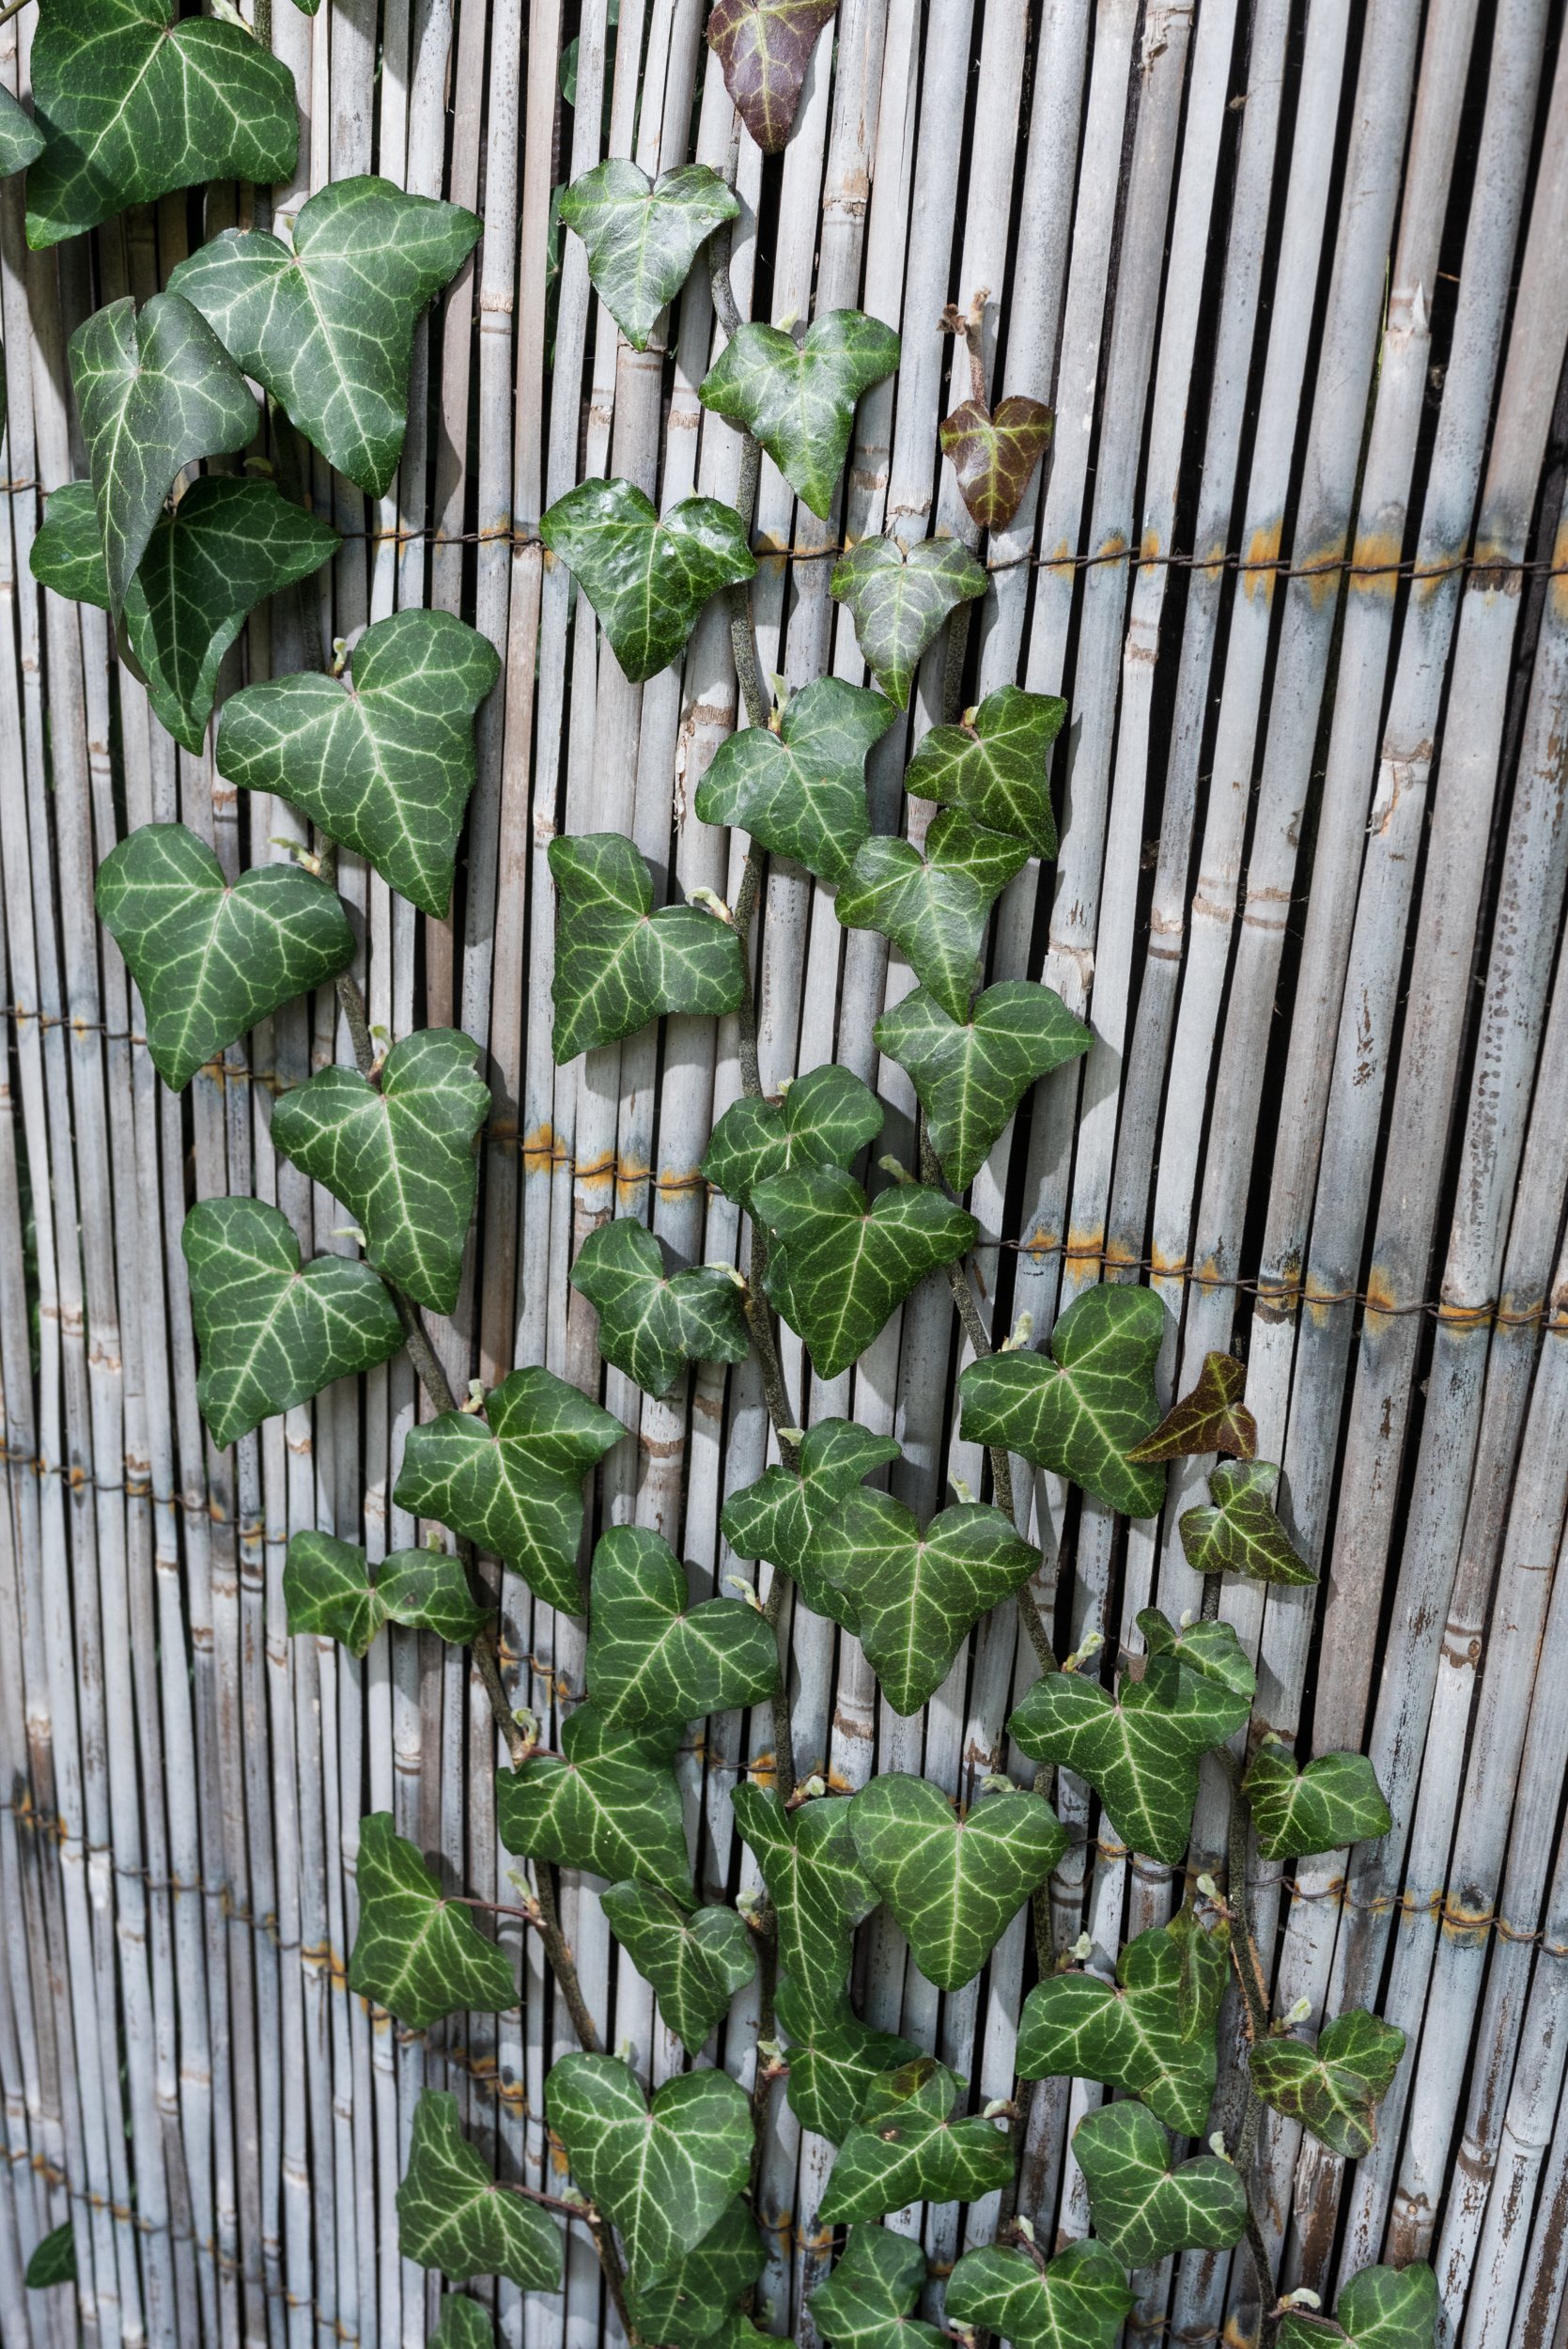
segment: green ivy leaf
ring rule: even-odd
[[[1218,1464],[1207,1479],[1213,1505],[1201,1505],[1184,1513],[1177,1522],[1188,1563],[1199,1574],[1235,1573],[1252,1579],[1287,1584],[1312,1584],[1318,1579],[1313,1569],[1296,1553],[1274,1512],[1272,1498],[1281,1471],[1278,1464],[1250,1459]]]
[[[956,539],[931,540],[912,548],[907,555],[894,538],[879,537],[863,539],[834,565],[831,584],[832,599],[844,602],[853,617],[859,647],[877,684],[901,709],[907,708],[919,661],[957,604],[985,597],[988,587],[988,575]]]
[[[1253,1459],[1257,1447],[1256,1422],[1243,1401],[1246,1377],[1245,1366],[1233,1356],[1213,1351],[1206,1355],[1198,1380],[1188,1393],[1176,1401],[1157,1428],[1127,1455],[1133,1461],[1152,1463],[1218,1452],[1246,1460]]]
[[[612,1727],[659,1727],[745,1706],[775,1693],[779,1678],[779,1659],[773,1630],[757,1610],[739,1599],[713,1598],[692,1606],[685,1568],[660,1536],[645,1529],[616,1525],[601,1537],[595,1551],[591,1584],[592,1614],[585,1666],[587,1684],[598,1714]]]
[[[1085,2116],[1079,2123],[1071,2143],[1087,2185],[1092,2223],[1114,2254],[1129,2267],[1141,2268],[1181,2249],[1228,2248],[1239,2241],[1246,2228],[1248,2203],[1245,2183],[1230,2162],[1206,2155],[1171,2166],[1171,2139],[1150,2110],[1141,2102],[1115,2102]]]
[[[510,1564],[547,1603],[571,1614],[584,1611],[576,1562],[583,1523],[582,1478],[627,1432],[621,1422],[546,1370],[531,1368],[515,1371],[485,1398],[484,1416],[455,1409],[410,1431],[394,1496],[396,1506],[435,1519]]]
[[[1298,1773],[1292,1756],[1281,1739],[1269,1735],[1260,1746],[1243,1780],[1262,1855],[1270,1861],[1331,1851],[1343,1845],[1378,1838],[1390,1831],[1391,1815],[1370,1760],[1359,1754],[1334,1751],[1310,1762]]]
[[[188,750],[200,753],[214,701],[220,665],[254,607],[312,574],[341,542],[333,527],[288,502],[268,482],[205,474],[191,484],[172,511],[160,514],[136,574],[126,589],[124,616],[131,651],[161,723]],[[111,595],[92,485],[77,481],[53,491],[30,557],[33,577],[60,594],[108,610]]]
[[[754,142],[766,155],[780,152],[788,141],[814,47],[823,25],[832,16],[837,0],[716,0],[707,25],[706,39],[720,62],[727,90]]]
[[[1215,2090],[1218,2061],[1212,2034],[1190,2041],[1184,2033],[1180,2004],[1183,1955],[1179,1941],[1163,1926],[1140,1935],[1121,1952],[1115,1985],[1086,1972],[1071,1970],[1048,1976],[1030,1992],[1020,2018],[1017,2061],[1021,2078],[1077,2075],[1126,2090],[1141,2098],[1161,2121],[1183,2136],[1200,2136]]]
[[[889,326],[855,309],[834,309],[817,318],[800,342],[778,328],[760,322],[744,323],[732,337],[698,390],[703,406],[753,434],[811,512],[825,520],[847,452],[857,401],[865,391],[893,373],[899,364],[900,338]]]
[[[656,1018],[672,1013],[715,1016],[737,1008],[747,987],[747,969],[738,938],[730,926],[696,905],[669,906],[654,912],[652,877],[632,843],[619,834],[610,832],[553,839],[547,854],[558,894],[552,1050],[557,1063],[633,1034]]]
[[[920,987],[877,1021],[874,1033],[879,1050],[908,1070],[945,1177],[955,1190],[968,1187],[1025,1094],[1039,1078],[1089,1050],[1093,1035],[1049,988],[1028,981],[1006,981],[988,988],[976,998],[965,1021],[955,1021],[934,996]]]
[[[1158,1610],[1141,1610],[1136,1620],[1143,1634],[1151,1658],[1163,1658],[1182,1671],[1203,1676],[1249,1710],[1257,1688],[1253,1668],[1229,1623],[1201,1618],[1175,1629]]]
[[[345,969],[354,957],[354,939],[337,894],[318,879],[289,863],[253,867],[230,884],[212,850],[180,823],[143,825],[112,850],[99,869],[96,909],[119,947],[143,1001],[149,1052],[160,1074],[176,1093],[205,1065],[269,1013]]]
[[[410,608],[370,626],[351,657],[351,677],[304,672],[246,688],[225,703],[215,749],[219,771],[243,788],[277,794],[298,805],[333,839],[365,858],[393,888],[439,921],[449,912],[458,840],[476,771],[473,720],[500,676],[499,659],[488,640],[451,614]]]
[[[8,177],[31,164],[42,151],[47,142],[45,133],[8,89],[0,88],[0,178]]]
[[[648,2102],[631,2069],[613,2057],[572,2051],[554,2063],[546,2085],[546,2118],[567,2153],[574,2179],[623,2238],[630,2268],[644,2285],[663,2275],[701,2242],[749,2182],[753,2130],[749,2100],[740,2086],[722,2070],[694,2071],[667,2080]]]
[[[489,1091],[472,1074],[479,1047],[458,1031],[419,1030],[394,1046],[373,1081],[344,1066],[328,1067],[276,1103],[272,1127],[273,1144],[344,1204],[364,1232],[368,1263],[419,1303],[447,1315],[457,1303],[464,1243],[476,1192],[475,1136],[489,1108]]]
[[[1129,1465],[1126,1453],[1154,1426],[1159,1416],[1153,1377],[1164,1329],[1164,1309],[1156,1293],[1146,1288],[1103,1283],[1083,1292],[1056,1321],[1048,1355],[1029,1351],[1001,1352],[970,1364],[960,1377],[961,1439],[1017,1451],[1032,1464],[1069,1478],[1111,1508],[1133,1517],[1157,1515],[1163,1502],[1165,1477],[1157,1469]]]
[[[768,1561],[795,1579],[805,1604],[819,1615],[835,1615],[844,1604],[842,1594],[831,1591],[818,1574],[812,1552],[813,1537],[868,1472],[901,1456],[901,1448],[893,1439],[877,1436],[850,1421],[836,1418],[823,1421],[807,1431],[800,1448],[799,1474],[775,1465],[758,1482],[732,1495],[722,1510],[721,1529],[731,1548],[743,1559]]]
[[[1017,515],[1031,479],[1049,442],[1054,423],[1053,412],[1043,403],[1028,396],[1012,395],[990,407],[974,397],[963,401],[939,424],[939,445],[953,465],[957,487],[970,516],[979,528],[990,531],[1005,530]]]
[[[117,614],[141,563],[174,482],[183,468],[207,456],[242,449],[257,430],[257,411],[242,376],[199,312],[171,290],[149,299],[139,314],[131,296],[111,303],[85,320],[70,339],[70,362],[103,547],[109,608]]]
[[[691,1915],[664,1891],[631,1881],[613,1884],[600,1897],[600,1906],[615,1935],[654,1990],[662,2018],[693,2057],[697,2055],[740,1987],[751,1980],[756,1967],[751,1933],[735,1908],[704,1906]]]
[[[717,226],[738,216],[738,202],[720,173],[707,164],[688,164],[664,172],[655,181],[630,161],[611,158],[578,177],[561,195],[560,217],[586,247],[590,281],[632,348],[644,350],[660,313],[684,285],[700,248]]]
[[[1439,2306],[1436,2275],[1428,2264],[1413,2264],[1402,2270],[1377,2265],[1359,2271],[1340,2294],[1333,2318],[1295,2308],[1284,2316],[1278,2336],[1278,2349],[1333,2349],[1334,2344],[1348,2344],[1348,2349],[1435,2349]]]
[[[665,2344],[667,2349],[701,2349],[723,2336],[736,2313],[737,2303],[753,2285],[764,2267],[764,2248],[745,2201],[737,2196],[700,2241],[660,2277],[644,2281],[630,2276],[627,2280],[628,2310],[642,2341]]]
[[[926,734],[904,776],[905,789],[910,795],[962,810],[979,826],[1020,838],[1041,858],[1054,859],[1059,848],[1048,772],[1048,754],[1067,715],[1067,703],[1057,696],[1028,692],[1009,683],[989,694],[958,723],[935,727]]]
[[[41,10],[31,62],[36,120],[49,146],[28,175],[27,241],[42,250],[98,225],[125,208],[210,180],[246,180],[265,186],[292,178],[298,158],[298,116],[292,74],[247,32],[212,17],[184,17],[174,23],[169,0],[53,0]]]
[[[546,547],[567,565],[593,606],[624,675],[632,682],[642,682],[668,666],[686,645],[702,607],[722,588],[753,578],[756,568],[742,522],[732,508],[704,496],[682,500],[660,516],[644,493],[627,479],[587,480],[557,500],[543,515],[538,527]]]
[[[927,2280],[926,2259],[919,2242],[880,2227],[853,2228],[828,2282],[812,2295],[807,2305],[821,2339],[845,2349],[940,2349],[944,2336],[936,2327],[911,2315]]]
[[[708,1180],[750,1213],[753,1190],[759,1182],[799,1167],[826,1166],[848,1167],[860,1150],[881,1131],[884,1112],[873,1091],[849,1070],[830,1063],[794,1081],[775,1102],[742,1096],[723,1113],[715,1128],[701,1170]]]
[[[857,852],[851,874],[837,894],[836,911],[845,926],[877,929],[901,949],[922,985],[955,1022],[968,1019],[972,994],[981,980],[981,959],[989,908],[1027,856],[1024,845],[999,834],[980,832],[963,814],[944,809],[930,826],[924,856],[908,841],[878,836],[867,840]]]
[[[1175,1983],[1179,2038],[1188,2045],[1211,2035],[1229,1979],[1231,1931],[1228,1920],[1211,1908],[1200,1913],[1194,1898],[1189,1897],[1165,1928],[1177,1949],[1181,1968]]]
[[[39,2240],[27,2263],[23,2279],[25,2289],[47,2290],[63,2283],[75,2282],[78,2271],[72,2221],[67,2220]]]
[[[802,2125],[840,2145],[860,2115],[873,2082],[884,2074],[919,2057],[921,2050],[904,2039],[863,2024],[853,2013],[841,1983],[836,1999],[818,2006],[791,1980],[779,1983],[775,2004],[777,2022],[789,2040],[786,2094],[792,2111]]]
[[[584,1871],[615,1883],[629,1878],[663,1888],[689,1906],[693,1900],[680,1796],[671,1765],[681,1728],[640,1729],[612,1728],[588,1703],[571,1713],[561,1727],[561,1755],[536,1754],[518,1770],[502,1769],[497,1779],[497,1823],[502,1843],[514,1854]]]
[[[225,230],[176,267],[169,284],[203,313],[242,370],[262,385],[329,462],[369,496],[382,497],[396,474],[406,428],[413,328],[425,305],[455,275],[482,233],[482,222],[464,208],[405,193],[384,178],[359,175],[329,183],[305,202],[292,226],[292,247],[265,230]]]
[[[914,1513],[883,1492],[855,1489],[824,1517],[810,1545],[812,1579],[838,1600],[829,1610],[858,1635],[889,1705],[904,1717],[916,1713],[941,1684],[974,1624],[1019,1587],[1039,1565],[1039,1552],[1019,1539],[1010,1518],[993,1507],[963,1503],[933,1517],[923,1533]]]
[[[386,1621],[431,1631],[449,1644],[463,1645],[474,1640],[489,1617],[474,1600],[460,1560],[438,1549],[412,1549],[393,1553],[372,1571],[362,1548],[319,1532],[303,1531],[289,1538],[282,1577],[289,1636],[313,1635],[334,1638],[357,1658],[365,1655]]]
[[[767,1229],[771,1246],[765,1286],[769,1299],[809,1347],[815,1374],[826,1380],[850,1366],[881,1330],[894,1309],[928,1271],[962,1257],[979,1236],[974,1220],[932,1188],[912,1184],[894,1186],[868,1205],[863,1190],[846,1170],[831,1167],[795,1170],[753,1186],[752,1211]]]
[[[1048,1672],[1030,1691],[1009,1720],[1009,1732],[1032,1759],[1070,1768],[1094,1787],[1128,1848],[1173,1865],[1185,1856],[1198,1788],[1197,1756],[1221,1743],[1249,1719],[1253,1676],[1230,1626],[1217,1623],[1200,1626],[1215,1638],[1194,1653],[1188,1637],[1180,1641],[1156,1610],[1144,1610],[1137,1619],[1146,1637],[1158,1625],[1172,1644],[1149,1655],[1142,1678],[1123,1677],[1118,1696],[1078,1672]]]
[[[650,1394],[668,1394],[689,1361],[738,1362],[746,1358],[750,1343],[740,1291],[727,1266],[705,1264],[670,1275],[660,1238],[632,1219],[617,1219],[597,1228],[583,1243],[570,1275],[570,1284],[593,1304],[598,1315],[598,1345],[601,1356]]]
[[[924,2056],[882,2077],[874,2084],[859,2120],[849,2132],[834,2163],[817,2214],[821,2226],[871,2219],[913,2201],[973,2201],[1008,2184],[1016,2167],[1010,2136],[992,2120],[951,2117],[958,2092],[957,2078],[932,2057]]]
[[[201,1201],[185,1215],[181,1244],[189,1272],[192,1315],[201,1357],[197,1386],[198,1405],[214,1444],[225,1448],[272,1416],[312,1397],[334,1380],[373,1368],[399,1350],[403,1330],[385,1285],[364,1262],[335,1255],[318,1256],[302,1268],[297,1237],[287,1219],[277,1208],[245,1196]]]
[[[940,1989],[955,1991],[976,1975],[1020,1906],[1048,1877],[1067,1846],[1067,1835],[1044,1797],[1025,1790],[988,1796],[957,1819],[949,1799],[932,1783],[900,1772],[875,1777],[852,1800],[851,1826],[862,1868],[904,1933],[920,1971]]]
[[[349,1959],[349,1989],[383,2006],[401,2025],[419,2030],[458,2010],[502,2012],[519,2003],[510,1959],[478,1931],[472,1909],[442,1895],[439,1880],[412,1843],[396,1834],[392,1813],[383,1811],[362,1819],[357,1871],[361,1923]]]
[[[736,1786],[731,1799],[737,1829],[756,1859],[776,1916],[780,1980],[794,1984],[797,2015],[839,2015],[848,1972],[853,1929],[876,1905],[877,1895],[859,1867],[846,1803],[840,1798],[820,1797],[785,1812],[776,1792],[752,1783]]]
[[[1341,2158],[1355,2160],[1368,2154],[1376,2140],[1375,2109],[1392,2080],[1406,2044],[1404,2031],[1363,2009],[1352,2009],[1328,2025],[1314,2045],[1288,2035],[1255,2042],[1250,2052],[1250,2077],[1256,2092],[1276,2110],[1299,2123]]]
[[[460,2295],[444,2295],[440,2304],[440,2315],[434,2331],[430,2334],[428,2349],[494,2349],[495,2336],[491,2318],[476,2301]],[[296,0],[296,6],[303,5],[303,0]]]
[[[1078,2239],[1050,2261],[996,2246],[967,2251],[955,2264],[948,2283],[945,2304],[949,2322],[985,2329],[1015,2343],[1017,2349],[1116,2349],[1124,2318],[1137,2304],[1121,2265],[1100,2243]]]
[[[870,832],[864,759],[897,714],[882,694],[825,677],[792,694],[771,726],[748,726],[722,743],[696,792],[695,812],[704,822],[742,828],[771,853],[791,857],[823,880],[843,881]]]
[[[504,2275],[526,2290],[557,2292],[563,2280],[559,2229],[541,2207],[495,2179],[477,2150],[463,2138],[456,2094],[425,2089],[415,2104],[407,2169],[396,2197],[402,2256],[458,2280],[480,2275]],[[476,2304],[447,2301],[446,2310],[464,2305],[477,2310]],[[486,2320],[482,2340],[493,2341]]]

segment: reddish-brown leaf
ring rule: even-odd
[[[1013,395],[990,410],[974,397],[964,401],[940,424],[940,446],[953,463],[960,493],[973,521],[983,529],[1005,529],[1017,511],[1032,474],[1048,442],[1054,422],[1053,412],[1037,399]]]
[[[1256,1421],[1242,1400],[1246,1377],[1244,1365],[1233,1356],[1216,1352],[1207,1354],[1198,1380],[1189,1393],[1176,1401],[1161,1423],[1126,1455],[1130,1461],[1151,1464],[1213,1453],[1226,1454],[1244,1460],[1253,1459],[1257,1449]]]
[[[811,54],[822,28],[834,12],[836,0],[716,0],[708,23],[706,39],[722,64],[726,88],[755,142],[765,154],[781,151],[789,138]]]

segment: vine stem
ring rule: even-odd
[[[9,0],[9,4],[0,8],[0,26],[2,26],[21,12],[22,8],[28,5],[28,0]]]
[[[1248,1872],[1250,1810],[1242,1787],[1240,1765],[1226,1751],[1222,1760],[1231,1782],[1231,1802],[1227,1831],[1227,1903],[1234,1919],[1232,1951],[1246,2007],[1250,2043],[1254,2044],[1269,2036],[1268,1994],[1254,1939]],[[1256,2271],[1261,2308],[1271,2310],[1278,2297],[1273,2267],[1253,2201],[1250,2179],[1262,2109],[1249,2070],[1246,2099],[1234,2159],[1247,2200],[1247,2241]],[[1210,1588],[1218,1597],[1219,1577],[1213,1576],[1205,1582],[1205,1616]],[[1265,2317],[1264,2339],[1273,2338]]]

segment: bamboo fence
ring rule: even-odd
[[[849,619],[830,600],[828,552],[872,533],[971,535],[936,425],[969,387],[962,341],[942,335],[943,305],[985,295],[983,346],[994,390],[1049,398],[1052,455],[1014,523],[979,549],[993,574],[968,634],[927,654],[908,718],[872,757],[878,829],[922,829],[899,779],[962,669],[963,699],[1016,679],[1072,708],[1054,768],[1061,855],[1019,874],[993,927],[990,976],[1042,975],[1093,1023],[1086,1061],[1049,1078],[996,1148],[972,1193],[986,1312],[1039,1337],[1076,1291],[1101,1277],[1148,1279],[1169,1308],[1162,1391],[1189,1385],[1205,1351],[1234,1347],[1295,1546],[1323,1569],[1305,1590],[1227,1587],[1223,1606],[1255,1659],[1262,1713],[1304,1751],[1365,1748],[1385,1784],[1395,1833],[1293,1873],[1261,1864],[1256,1899],[1279,2007],[1374,2005],[1410,2036],[1378,2143],[1356,2170],[1269,2113],[1265,2230],[1286,2283],[1328,2293],[1358,2265],[1429,2258],[1438,2267],[1445,2342],[1560,2349],[1568,2341],[1568,55],[1558,0],[842,0],[779,161],[745,138],[732,262],[741,313],[783,320],[857,303],[904,338],[898,375],[862,401],[839,508],[811,516],[765,460],[753,610],[764,672],[864,678]],[[43,256],[27,254],[16,181],[0,188],[8,527],[0,535],[0,948],[8,1044],[0,1097],[0,1377],[9,1507],[0,1514],[0,2335],[7,2349],[424,2343],[434,2280],[398,2256],[392,2201],[422,2086],[452,2087],[507,2176],[548,2183],[542,2077],[572,2040],[531,1940],[520,2015],[458,2018],[424,2035],[349,1994],[358,1823],[372,1809],[478,1894],[506,1895],[493,1824],[494,1726],[462,1652],[395,1627],[357,1662],[286,1632],[280,1572],[289,1533],[318,1526],[367,1545],[372,1560],[414,1539],[390,1494],[420,1408],[405,1359],[216,1453],[203,1437],[179,1228],[189,1198],[251,1190],[289,1214],[308,1247],[343,1247],[341,1208],[273,1155],[271,1105],[334,1057],[351,1059],[330,990],[261,1024],[182,1098],[157,1083],[92,877],[115,840],[178,815],[231,872],[286,854],[291,812],[239,794],[162,732],[100,614],[32,583],[40,494],[84,471],[63,352],[101,302],[160,286],[192,244],[265,200],[248,189],[171,198]],[[735,498],[740,443],[694,389],[722,340],[703,270],[642,354],[611,321],[552,192],[606,154],[724,167],[735,113],[705,40],[703,0],[272,0],[272,38],[300,94],[301,160],[281,217],[330,179],[370,170],[475,207],[487,224],[475,256],[420,328],[404,461],[373,506],[318,465],[315,495],[345,535],[316,608],[257,613],[225,675],[268,676],[404,604],[461,612],[492,638],[505,681],[482,713],[479,781],[449,926],[422,917],[346,856],[371,1019],[394,1033],[459,1022],[489,1054],[493,1112],[461,1302],[442,1365],[458,1388],[537,1361],[602,1393],[634,1433],[604,1464],[598,1520],[662,1532],[715,1589],[725,1494],[768,1456],[756,1368],[701,1365],[666,1403],[605,1372],[567,1272],[581,1239],[611,1211],[647,1220],[682,1260],[736,1261],[737,1212],[701,1183],[705,1141],[739,1085],[735,1021],[678,1020],[556,1069],[548,1019],[556,831],[629,833],[661,885],[735,894],[742,849],[692,813],[695,787],[738,716],[720,603],[681,661],[629,687],[537,534],[540,511],[582,477],[613,473],[660,500]],[[876,1766],[968,1794],[1006,1759],[1003,1722],[1036,1667],[1008,1609],[984,1626],[922,1718],[881,1706],[858,1645],[800,1610],[792,1629],[800,1770],[853,1788]],[[830,896],[775,864],[756,943],[761,1068],[768,1087],[836,1057],[890,1105],[887,1142],[912,1145],[912,1095],[872,1021],[912,976],[884,940],[839,928]],[[1033,1478],[1041,1595],[1063,1647],[1097,1628],[1135,1653],[1140,1607],[1197,1605],[1174,1524],[1199,1471],[1178,1464],[1163,1517],[1132,1527]],[[958,1330],[939,1278],[914,1294],[852,1374],[815,1383],[810,1414],[849,1413],[898,1438],[896,1494],[923,1514],[981,1476],[952,1423]],[[1032,1961],[1021,1915],[969,1989],[942,1998],[883,1921],[862,1934],[856,2002],[970,2077],[977,2096],[1013,2090],[1012,2038]],[[831,2154],[779,2101],[762,2176],[773,2330],[814,2341],[802,2305],[824,2250],[807,2223]],[[1179,1898],[1174,1874],[1081,1836],[1052,1884],[1051,1925],[1112,1950]],[[593,1895],[564,1885],[565,1924],[607,2041],[656,2080],[681,2067]],[[1188,2253],[1141,2276],[1126,2339],[1236,2340],[1246,2254]],[[704,1881],[748,1880],[727,1798],[763,1726],[717,1719],[681,1759]],[[1067,2148],[1101,2090],[1048,2082],[1030,2121],[1020,2205],[1063,2236],[1088,2224]],[[516,1697],[547,1719],[582,1681],[582,1633],[506,1579],[504,1635]],[[585,2241],[559,2298],[493,2294],[500,2339],[586,2349],[616,2331]],[[893,2219],[940,2265],[991,2238],[996,2200]],[[69,2217],[79,2295],[25,2293],[37,2241]],[[0,77],[24,95],[36,9],[0,23]],[[720,2046],[744,2082],[755,2061],[745,1994]],[[1214,1850],[1219,1812],[1200,1804],[1192,1865]]]

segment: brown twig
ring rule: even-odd
[[[966,345],[970,373],[970,397],[984,408],[987,403],[987,389],[984,350],[983,329],[985,308],[990,297],[990,288],[985,288],[974,291],[967,314],[959,312],[955,303],[948,303],[942,312],[939,323],[939,331],[960,337]]]

